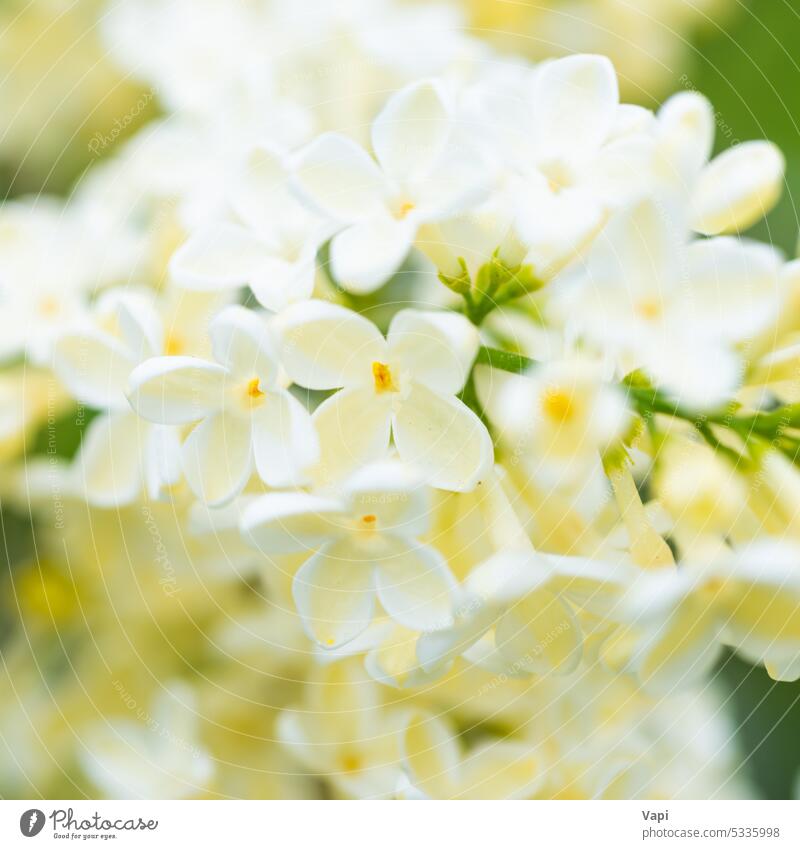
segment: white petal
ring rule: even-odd
[[[765,329],[777,316],[782,304],[783,290],[780,279],[781,255],[770,246],[751,241],[728,237],[720,237],[695,241],[687,251],[687,302],[691,307],[698,330],[707,336],[714,335],[734,343],[746,341]]]
[[[457,657],[468,651],[495,624],[499,616],[498,609],[485,603],[481,598],[469,599],[459,604],[458,612],[467,611],[457,617],[453,626],[443,630],[426,632],[420,635],[416,645],[417,658],[423,670],[430,672],[443,669]]]
[[[532,183],[525,187],[525,191],[519,193],[515,204],[517,229],[528,251],[525,262],[532,265],[536,274],[540,279],[549,280],[581,251],[586,247],[605,221],[606,211],[600,197],[581,188],[567,189],[555,196],[545,185]]]
[[[129,401],[138,414],[149,421],[166,424],[187,424],[203,418],[223,406],[225,383],[228,373],[222,366],[192,357],[172,356],[152,358],[143,363],[132,372],[129,379]]]
[[[330,389],[346,386],[373,385],[372,362],[386,362],[386,342],[374,324],[366,318],[346,308],[320,300],[313,300],[288,307],[276,318],[273,326],[280,338],[282,364],[293,381],[301,386],[313,389]]]
[[[785,169],[785,158],[774,144],[764,141],[753,141],[738,145],[722,153],[711,162],[703,172],[693,194],[690,213],[693,229],[708,235],[742,231],[758,221],[771,210],[780,197]]]
[[[648,198],[615,216],[594,243],[589,259],[590,283],[602,291],[602,287],[624,288],[633,298],[639,292],[665,294],[673,289],[681,271],[680,264],[684,242],[684,234],[672,207]]]
[[[144,434],[150,426],[138,419],[133,412],[117,412],[98,417],[90,424],[74,463],[83,484],[87,501],[96,507],[115,507],[131,503],[140,495],[143,481],[141,441]]]
[[[477,329],[464,316],[450,312],[426,312],[407,308],[397,313],[392,320],[388,334],[388,343],[392,362],[399,362],[402,370],[406,370],[417,380],[439,394],[456,394],[463,388],[477,353],[480,341]]]
[[[335,236],[331,242],[330,253],[332,271],[338,283],[348,291],[360,294],[370,293],[385,283],[400,266],[411,248],[416,231],[416,223],[411,216],[399,221],[386,213],[381,212],[368,219],[355,223]]]
[[[307,250],[297,260],[292,262],[276,257],[265,260],[258,272],[250,281],[250,288],[260,304],[273,312],[279,312],[289,304],[308,299],[312,296],[314,287],[316,270],[316,250]]]
[[[418,545],[407,546],[393,543],[390,549],[376,561],[376,581],[378,597],[387,613],[392,619],[410,629],[420,631],[432,631],[447,628],[453,625],[457,584],[444,559],[436,550],[428,546]]]
[[[149,432],[145,447],[144,459],[145,473],[148,494],[154,500],[158,500],[165,496],[167,490],[179,482],[182,476],[180,435],[179,428],[172,426],[152,424],[149,428]]]
[[[413,198],[420,221],[440,221],[463,213],[469,214],[489,197],[492,187],[493,174],[489,160],[478,151],[455,144],[444,150],[438,161],[434,163],[431,172],[411,185],[408,191]]]
[[[242,517],[242,532],[253,541],[258,548],[267,554],[280,554],[317,548],[325,543],[342,536],[344,521],[344,505],[336,500],[323,498],[302,492],[269,493],[258,498],[246,508]]]
[[[372,125],[372,145],[378,160],[387,174],[402,185],[408,181],[427,174],[441,153],[450,132],[450,117],[441,91],[435,83],[425,81],[407,86],[390,98]]]
[[[390,446],[391,401],[386,398],[377,396],[372,388],[362,389],[357,388],[341,390],[321,404],[313,414],[313,419],[320,441],[320,462],[316,475],[322,483],[330,483],[342,480],[366,464],[383,458]]]
[[[467,578],[466,587],[470,595],[496,605],[513,602],[544,586],[552,576],[552,570],[547,560],[541,555],[532,551],[499,551],[474,569]]]
[[[288,172],[278,152],[266,146],[258,146],[249,152],[230,197],[231,205],[238,217],[254,231],[268,237],[270,227],[280,220],[281,213],[289,203],[297,203],[288,191]]]
[[[276,355],[271,342],[267,326],[263,318],[253,311],[237,305],[227,307],[210,322],[209,329],[215,359],[226,367],[232,375],[243,378],[260,377],[262,389],[275,385],[278,371]]]
[[[534,116],[539,144],[547,154],[563,155],[597,148],[606,140],[613,126],[619,101],[617,78],[612,64],[606,57],[591,55],[576,55],[548,62],[537,72],[534,96]]]
[[[258,272],[271,253],[270,246],[244,227],[231,223],[220,223],[208,226],[194,233],[175,253],[170,262],[170,272],[179,285],[196,290],[213,290],[239,287],[247,284]]]
[[[537,590],[513,605],[503,616],[497,626],[495,639],[497,647],[513,668],[541,674],[553,671],[565,674],[574,670],[581,660],[583,641],[577,619],[567,605],[556,596],[545,590]]]
[[[213,505],[225,503],[240,492],[247,482],[252,471],[252,453],[250,423],[245,419],[232,415],[216,413],[195,427],[184,442],[182,453],[183,465],[188,484],[194,493],[205,502]]]
[[[463,764],[463,777],[457,798],[486,800],[521,799],[530,797],[541,785],[543,778],[541,757],[533,751],[530,744],[501,740],[494,740],[481,744],[467,755]]]
[[[676,337],[668,342],[654,340],[654,344],[645,354],[642,365],[660,387],[682,405],[693,410],[708,410],[723,406],[733,395],[741,380],[742,366],[738,356],[722,345],[700,344],[686,338]]]
[[[411,717],[401,739],[402,762],[411,782],[415,788],[430,798],[448,798],[460,777],[460,753],[456,736],[442,719],[429,714],[416,714]]]
[[[405,539],[417,538],[427,531],[431,520],[431,504],[427,489],[421,485],[420,476],[403,464],[394,459],[370,464],[362,468],[344,482],[342,490],[353,516],[374,515],[376,522],[375,529]]]
[[[125,410],[128,405],[125,392],[129,376],[136,363],[128,349],[110,334],[92,330],[84,333],[68,334],[61,337],[55,343],[53,362],[54,371],[69,391],[78,401],[94,408]]]
[[[470,491],[489,473],[493,460],[493,445],[485,426],[473,411],[455,397],[439,395],[421,384],[413,383],[408,395],[402,402],[393,418],[393,432],[395,443],[402,460],[420,470],[433,486],[454,491]]]
[[[675,94],[665,102],[658,113],[658,133],[660,142],[668,159],[668,166],[673,170],[667,176],[686,184],[681,187],[689,188],[699,172],[708,161],[713,147],[715,127],[713,108],[708,100],[698,93],[689,91]]]
[[[164,332],[160,315],[151,297],[125,292],[115,298],[114,309],[121,335],[137,363],[149,357],[160,355],[164,344]]]
[[[299,485],[306,481],[308,470],[319,460],[319,441],[311,416],[304,406],[287,391],[269,393],[264,404],[252,414],[252,431],[255,465],[261,479],[270,486],[278,487]]]
[[[699,605],[685,604],[678,609],[668,622],[661,624],[655,632],[638,651],[636,661],[638,674],[647,689],[656,693],[672,693],[677,688],[686,689],[706,679],[721,651],[718,619],[712,605],[703,610]]]
[[[310,558],[296,574],[293,583],[293,596],[304,625],[310,637],[323,647],[334,649],[345,644],[361,634],[372,621],[375,595],[372,563],[359,562],[352,555],[351,549],[345,541],[327,547]]]
[[[298,154],[295,168],[294,181],[301,194],[321,211],[341,221],[355,221],[371,215],[382,206],[387,187],[385,178],[372,158],[358,145],[347,137],[333,133],[325,133],[312,142]]]

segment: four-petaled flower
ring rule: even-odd
[[[210,332],[215,363],[193,357],[158,357],[145,361],[131,373],[129,401],[142,418],[158,423],[178,425],[196,424],[182,444],[183,467],[189,485],[198,497],[214,505],[228,501],[243,489],[255,468],[263,481],[272,486],[290,486],[304,482],[306,470],[318,459],[318,440],[309,414],[303,405],[281,386],[278,363],[266,324],[255,312],[234,305],[225,309],[210,323]]]
[[[417,477],[396,460],[366,466],[344,484],[339,494],[330,497],[302,492],[264,494],[246,508],[242,520],[243,532],[267,555],[316,550],[294,576],[293,597],[309,635],[325,648],[334,649],[350,641],[363,632],[372,621],[376,596],[385,610],[396,622],[415,630],[435,630],[452,626],[457,584],[441,555],[433,548],[416,541],[427,529],[430,521],[430,502]]]
[[[385,456],[392,435],[401,460],[421,471],[433,486],[456,491],[472,490],[486,474],[493,460],[493,444],[484,423],[455,395],[464,387],[480,343],[476,329],[460,314],[403,309],[392,319],[386,339],[368,318],[336,305],[314,301],[292,306],[276,317],[275,326],[281,338],[281,360],[289,376],[300,386],[317,390],[342,389],[319,406],[313,415],[321,443],[320,481],[340,480],[366,463]]]

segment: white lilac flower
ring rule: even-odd
[[[420,226],[456,215],[481,201],[488,191],[486,164],[482,156],[454,136],[454,120],[441,88],[431,81],[411,85],[391,97],[372,125],[372,143],[377,163],[365,150],[346,137],[332,133],[323,134],[298,154],[295,177],[297,188],[311,204],[338,222],[338,231],[330,246],[331,269],[338,282],[349,291],[364,293],[376,290],[399,268],[413,244]]]
[[[282,158],[275,150],[262,146],[252,150],[228,195],[236,220],[218,221],[199,228],[172,257],[170,269],[176,281],[189,289],[212,290],[249,286],[260,303],[275,313],[292,302],[311,298],[315,280],[317,251],[333,230],[331,224],[299,202],[289,189],[287,168]]]
[[[697,92],[683,92],[670,98],[659,111],[656,131],[659,147],[661,178],[674,186],[688,199],[688,223],[695,230],[706,235],[740,232],[755,223],[769,212],[780,198],[786,162],[776,145],[766,141],[749,141],[738,144],[710,160],[713,145],[716,117],[708,100]]]
[[[543,63],[534,73],[529,93],[520,100],[507,97],[507,107],[498,124],[498,148],[504,166],[511,170],[516,216],[516,229],[528,250],[526,260],[541,278],[549,278],[567,263],[598,232],[610,212],[639,195],[650,168],[654,143],[651,136],[636,122],[627,122],[625,132],[621,132],[619,94],[616,73],[607,57],[578,55]]]
[[[168,487],[180,481],[181,473],[178,461],[179,435],[175,428],[142,421],[131,409],[125,394],[130,374],[139,363],[172,348],[174,342],[165,331],[164,323],[153,298],[147,294],[112,290],[100,299],[93,313],[93,320],[74,330],[60,335],[54,345],[53,367],[56,374],[77,401],[102,413],[88,425],[73,467],[82,491],[90,504],[101,507],[117,506],[130,503],[138,498],[145,486],[150,497],[158,499]],[[185,308],[183,317],[191,328],[189,313]]]
[[[461,314],[403,309],[392,318],[386,339],[366,317],[336,305],[316,300],[290,307],[277,317],[275,325],[281,339],[281,360],[293,382],[314,390],[341,389],[317,407],[313,418],[321,441],[320,479],[327,481],[340,479],[368,462],[385,456],[392,437],[402,461],[419,469],[433,486],[461,491],[476,487],[492,464],[493,448],[487,429],[474,412],[456,397],[466,382],[478,348],[478,332]]]
[[[679,217],[669,205],[649,198],[619,213],[596,240],[583,266],[559,280],[549,309],[572,334],[597,346],[602,353],[613,358],[622,373],[640,368],[687,407],[711,408],[730,398],[740,380],[741,361],[733,346],[755,336],[775,319],[782,303],[781,256],[768,245],[725,237],[690,242]]]
[[[278,718],[276,728],[279,742],[307,769],[331,782],[338,791],[355,798],[391,798],[402,775],[399,766],[399,736],[402,726],[402,713],[383,704],[379,687],[367,677],[361,665],[345,662],[327,666],[306,685],[304,702],[294,708],[282,711]]]
[[[112,719],[104,719],[87,729],[82,737],[81,765],[93,784],[107,799],[179,798],[200,797],[206,794],[214,776],[215,766],[211,756],[198,740],[198,724],[194,694],[189,686],[179,681],[172,681],[153,701],[144,723],[123,715]]]
[[[494,413],[507,429],[516,451],[529,454],[531,465],[541,477],[552,480],[585,475],[587,466],[595,463],[598,455],[623,436],[632,419],[622,390],[605,380],[602,366],[591,361],[575,358],[548,362],[536,366],[523,376],[504,383],[498,394]]]
[[[94,293],[94,283],[101,278],[95,263],[96,256],[80,227],[80,223],[70,208],[45,199],[6,203],[0,216],[0,359],[9,359],[24,355],[35,364],[49,365],[54,340],[65,328],[79,324],[87,317],[89,296]]]
[[[257,314],[240,306],[228,307],[213,320],[209,328],[215,362],[188,356],[158,357],[145,361],[131,373],[129,399],[137,413],[150,422],[173,425],[195,425],[184,441],[181,452],[184,474],[194,493],[203,500],[214,504],[227,502],[243,489],[255,468],[262,480],[272,486],[289,486],[304,481],[306,470],[317,461],[318,443],[310,417],[304,406],[280,385],[279,363],[265,321]]]
[[[631,587],[626,605],[626,614],[637,637],[630,664],[648,688],[660,693],[668,692],[674,687],[687,687],[705,677],[719,656],[723,645],[732,646],[752,662],[765,664],[769,673],[778,680],[794,680],[800,677],[800,586],[796,568],[800,553],[796,544],[782,539],[761,537],[753,543],[704,563],[686,563],[681,570],[668,569],[643,572]]]
[[[469,661],[497,673],[516,675],[574,672],[580,662],[583,650],[583,637],[578,619],[573,609],[555,590],[556,573],[546,558],[531,552],[509,550],[498,552],[471,572],[464,583],[463,598],[458,617],[451,628],[423,633],[417,644],[417,657],[424,671],[444,667],[461,654]]]
[[[294,577],[293,588],[295,603],[310,636],[323,647],[335,649],[358,637],[372,623],[376,599],[393,620],[415,630],[445,628],[452,625],[457,583],[437,550],[417,542],[430,523],[430,502],[417,477],[399,463],[390,461],[365,467],[344,484],[339,494],[267,493],[246,508],[242,520],[243,531],[266,555],[314,551]]]

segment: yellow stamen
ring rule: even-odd
[[[643,300],[636,304],[635,311],[640,317],[648,321],[652,321],[658,318],[662,312],[662,305],[657,299],[653,298]]]
[[[405,219],[410,212],[415,208],[415,204],[409,201],[406,201],[401,204],[398,209],[396,214],[396,218],[400,220]]]
[[[248,405],[252,407],[259,405],[263,400],[266,394],[260,389],[259,378],[253,378],[247,383],[245,391],[245,399]]]
[[[344,771],[350,773],[358,771],[362,768],[362,758],[358,755],[349,753],[343,755],[341,759],[341,764]]]
[[[39,306],[39,313],[45,317],[52,317],[59,313],[60,309],[60,303],[54,296],[47,296],[40,301]]]
[[[575,413],[575,407],[569,395],[564,390],[553,388],[549,388],[544,393],[541,404],[544,414],[549,418],[555,421],[563,424],[572,419]]]
[[[388,365],[377,361],[372,363],[372,370],[374,381],[376,394],[381,394],[387,392],[397,392],[398,388],[394,381],[391,371]]]
[[[165,355],[172,356],[180,354],[185,348],[183,340],[181,337],[171,333],[166,336],[164,344],[164,351]]]
[[[369,525],[375,523],[377,517],[373,514],[368,514],[362,517],[362,522]]]

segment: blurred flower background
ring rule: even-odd
[[[794,0],[490,0],[299,2],[178,0],[8,0],[0,5],[0,186],[0,277],[5,296],[0,317],[0,496],[4,566],[0,591],[0,795],[5,797],[178,796],[285,798],[340,796],[485,794],[529,796],[724,795],[792,796],[800,762],[800,683],[776,680],[729,647],[716,661],[713,692],[679,693],[662,716],[655,697],[623,676],[609,684],[593,670],[581,686],[597,693],[590,717],[566,679],[481,677],[475,668],[436,682],[420,679],[417,701],[385,683],[406,646],[397,634],[369,655],[370,673],[346,651],[325,658],[277,598],[291,597],[285,574],[265,574],[263,556],[240,536],[238,511],[200,509],[166,468],[181,449],[160,421],[148,426],[159,470],[133,468],[125,481],[138,498],[124,499],[104,468],[83,468],[93,495],[78,494],[70,462],[86,450],[88,427],[118,429],[115,469],[124,476],[142,428],[121,393],[95,393],[91,366],[131,370],[160,353],[212,358],[207,319],[236,300],[231,287],[198,286],[177,295],[171,276],[207,273],[187,236],[202,230],[238,178],[233,166],[242,144],[266,138],[279,150],[292,150],[331,129],[366,144],[371,123],[392,93],[419,78],[442,76],[455,86],[480,74],[498,86],[521,64],[579,53],[606,54],[615,64],[622,101],[655,110],[673,93],[701,92],[714,104],[714,155],[754,138],[774,141],[787,159],[783,198],[746,233],[796,256],[800,186],[800,76],[795,47],[800,37],[800,4]],[[502,518],[458,481],[436,502],[437,532],[467,561]],[[313,276],[314,257],[334,233],[293,207],[281,256],[292,254],[288,286],[301,287],[303,256],[310,255],[309,290],[336,286]],[[520,747],[512,732],[537,722],[536,753],[565,771],[536,784],[526,751],[480,748],[485,738]],[[648,785],[629,770],[634,735],[587,734],[581,725],[635,728],[664,783]],[[368,283],[341,296],[343,306],[365,312],[384,330],[383,304]],[[75,369],[66,330],[83,320],[74,293],[89,296],[94,335],[82,336]],[[114,293],[143,287],[159,294],[157,318],[114,300]],[[563,733],[575,748],[589,743],[582,766],[546,750]],[[310,398],[343,385],[297,379],[289,357],[280,364]],[[116,339],[148,339],[146,353],[96,341],[113,326]],[[258,303],[277,312],[287,304],[246,278]],[[194,495],[208,495],[203,468],[187,479]],[[446,761],[447,781],[423,759],[431,749]],[[406,729],[404,709],[435,717]],[[278,389],[255,382],[252,401]],[[248,331],[231,312],[230,335]],[[243,188],[238,209],[258,206]],[[475,513],[488,516],[469,539]],[[669,503],[669,482],[659,481],[663,501]],[[388,767],[404,759],[404,779]]]

